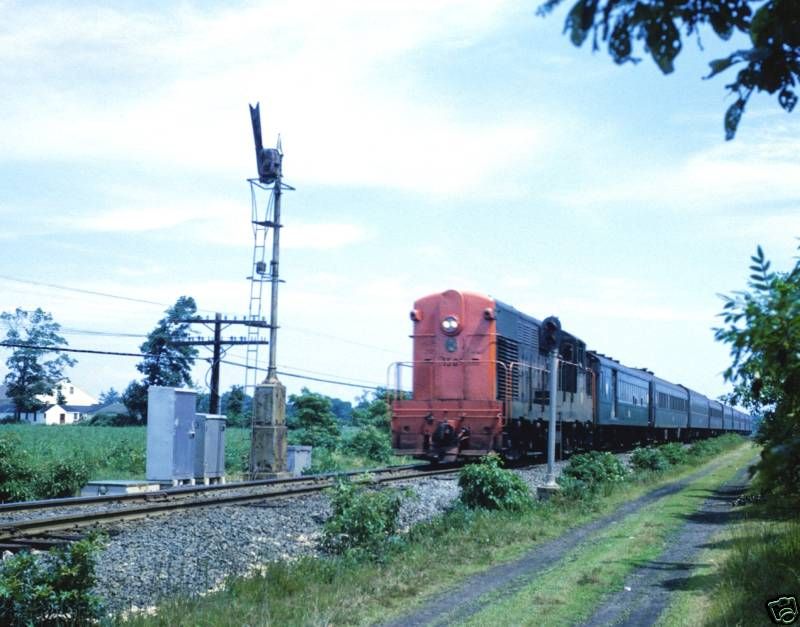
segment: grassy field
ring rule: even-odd
[[[263,574],[247,579],[232,580],[226,589],[199,599],[178,600],[161,608],[157,617],[133,619],[133,625],[278,625],[375,624],[406,612],[425,601],[443,594],[470,575],[521,556],[545,540],[559,536],[569,528],[613,511],[621,504],[651,490],[657,485],[673,481],[694,471],[696,467],[687,465],[665,476],[620,484],[605,497],[588,502],[567,503],[556,501],[536,504],[531,510],[521,513],[455,510],[428,523],[413,528],[402,547],[379,563],[342,558],[306,559],[291,563],[275,563],[265,566]],[[649,541],[658,539],[666,531],[652,522],[665,512],[651,511],[632,523],[631,533],[640,534],[636,548],[644,558],[650,554]],[[586,556],[595,564],[594,568],[561,574],[584,579],[598,590],[603,583],[595,571],[611,551],[618,550],[610,538]],[[754,454],[749,444],[741,445],[724,456],[732,462]],[[712,482],[724,480],[724,472],[713,478]]]
[[[90,480],[111,479],[145,479],[146,427],[111,427],[68,425],[49,426],[21,424],[0,425],[0,437],[9,436],[15,439],[21,449],[27,453],[35,466],[40,466],[52,460],[79,458],[90,468]],[[225,448],[226,474],[229,480],[244,479],[248,466],[250,443],[250,429],[228,427],[225,432]],[[316,448],[313,452],[315,466],[327,471],[369,468],[384,465],[373,460],[339,450],[328,451]],[[391,463],[410,463],[410,458],[394,458]],[[351,433],[359,429],[348,427]]]
[[[76,457],[84,461],[91,468],[91,479],[145,479],[146,427],[103,427],[64,425],[52,426],[15,424],[11,425],[0,425],[0,437],[8,435],[16,438],[20,445],[37,465],[55,459],[64,459]],[[250,433],[248,429],[230,428],[226,430],[226,472],[233,476],[242,474],[249,449]]]

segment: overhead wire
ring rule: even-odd
[[[163,307],[168,308],[170,304],[116,294],[65,286],[44,282],[18,278],[0,274],[0,279],[19,283],[28,284],[90,295]],[[325,338],[361,347],[399,355],[399,351],[365,343],[334,335],[299,327],[288,325],[280,325],[283,330]],[[199,312],[217,313],[207,309],[197,308]],[[103,332],[86,332],[85,333],[99,335]],[[144,337],[138,334],[130,334],[131,337]],[[130,336],[126,334],[113,334],[122,337]]]
[[[30,348],[36,350],[41,350],[51,352],[61,352],[91,354],[111,356],[139,357],[140,358],[149,356],[153,357],[157,355],[150,353],[133,353],[113,351],[105,351],[89,349],[79,349],[67,347],[39,345],[5,341],[0,343],[0,347],[13,348]],[[379,390],[379,386],[353,383],[341,380],[331,379],[316,377],[289,372],[285,370],[277,370],[278,374],[289,377],[312,381],[363,389]],[[246,364],[220,359],[220,363],[245,368],[249,367]],[[256,370],[263,371],[267,371],[267,368],[255,367]]]
[[[96,296],[163,307],[170,307],[166,303],[87,289],[64,286],[46,282],[18,278],[0,274],[0,279],[26,284]],[[101,355],[135,357],[147,357],[147,353],[134,353],[85,349],[77,349],[66,347],[52,347],[36,346],[25,344],[10,344],[3,341],[0,346],[11,347],[26,347],[44,350]],[[361,347],[388,353],[400,354],[397,351],[313,330],[290,326],[282,325],[283,330],[325,338]],[[375,386],[363,384],[339,379],[309,376],[285,371],[278,371],[284,376],[351,387],[370,389],[379,389]],[[89,335],[111,337],[121,337],[146,338],[146,334],[129,333],[106,331],[96,331],[66,327],[62,327],[61,332],[68,335]],[[222,359],[220,363],[247,368],[247,365]],[[198,311],[212,311],[198,308]],[[257,370],[266,370],[257,366]],[[283,368],[292,368],[290,365]],[[298,368],[294,370],[304,371]]]
[[[26,343],[13,343],[12,342],[0,342],[0,347],[17,348],[28,348],[50,352],[66,352],[118,356],[143,357],[156,355],[144,353],[134,353],[111,351],[106,351],[87,349],[78,349],[66,347],[41,345],[34,345]]]
[[[342,381],[309,376],[292,373],[281,370],[277,370],[277,373],[284,376],[319,382],[328,383],[362,389],[380,390],[380,386],[358,384],[354,383],[349,383]],[[245,364],[234,362],[228,360],[221,360],[221,363],[244,368],[249,367]],[[268,368],[255,367],[255,370],[266,372],[268,372]]]

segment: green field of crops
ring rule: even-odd
[[[145,479],[146,427],[105,427],[62,425],[47,426],[14,424],[0,426],[0,438],[8,436],[38,465],[44,465],[54,460],[79,458],[89,467],[92,480],[103,479]],[[242,428],[228,428],[225,433],[226,441],[226,474],[232,479],[239,478],[246,467],[250,438],[250,430]]]

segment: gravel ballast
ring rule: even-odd
[[[162,599],[178,595],[188,596],[204,593],[221,585],[227,576],[247,574],[267,562],[319,555],[318,543],[324,522],[331,512],[328,499],[323,493],[299,497],[272,499],[261,504],[207,508],[168,514],[144,520],[120,523],[107,527],[110,536],[105,549],[98,554],[96,570],[97,580],[96,591],[104,598],[109,613],[153,607]],[[440,514],[458,498],[457,475],[444,475],[396,482],[392,485],[409,489],[410,493],[402,502],[398,525],[401,530]],[[514,469],[533,490],[545,483],[547,468],[543,465]],[[558,462],[556,468],[557,476],[567,462]]]

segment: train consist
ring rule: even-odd
[[[413,363],[394,365],[413,369],[413,397],[392,402],[392,445],[395,453],[439,462],[478,456],[494,451],[513,459],[546,451],[549,407],[547,348],[554,346],[559,354],[556,442],[562,451],[611,447],[649,441],[685,441],[731,432],[750,434],[752,423],[750,416],[681,385],[661,379],[649,370],[629,367],[598,352],[587,350],[584,341],[560,329],[557,319],[536,320],[497,300],[474,293],[451,290],[417,299],[410,315],[413,322]]]

